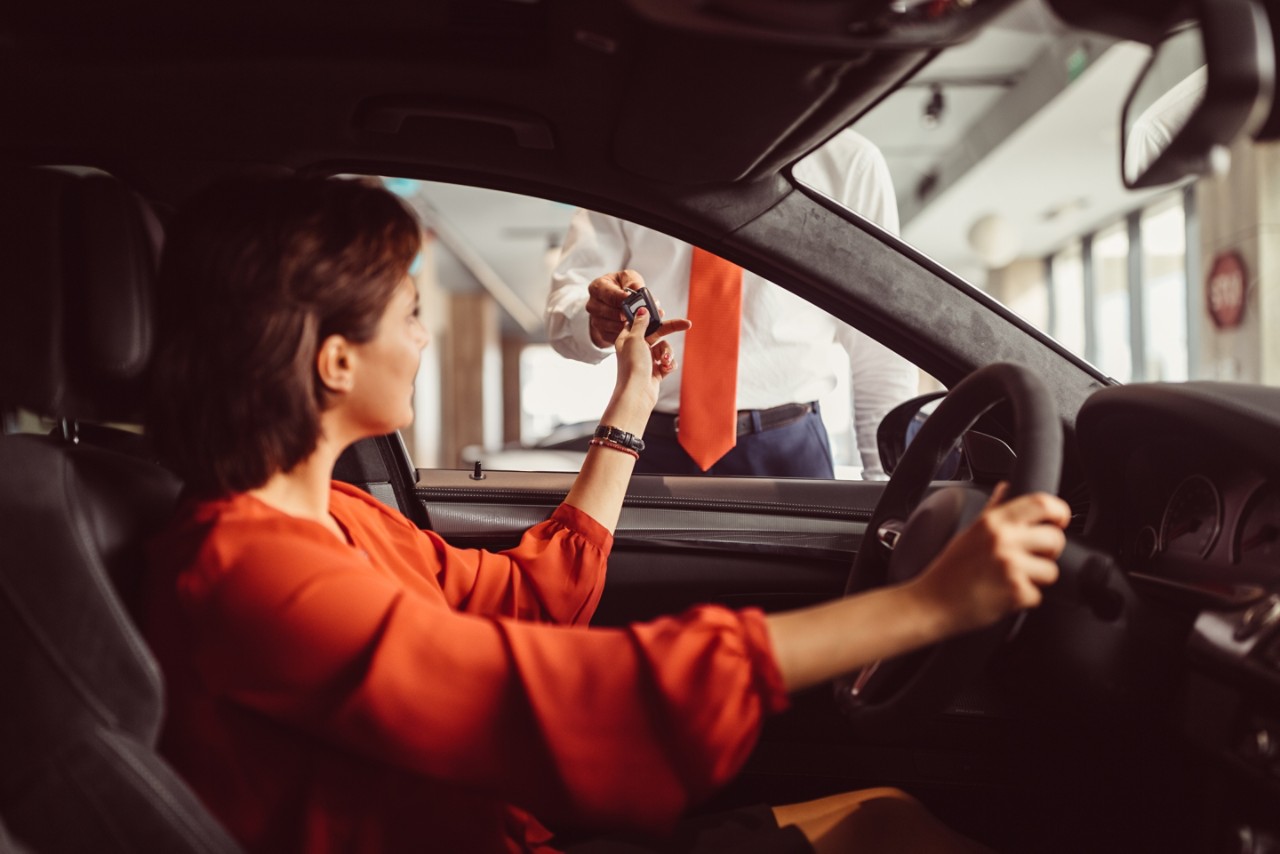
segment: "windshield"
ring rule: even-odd
[[[1213,319],[1208,313],[1201,265],[1219,252],[1217,223],[1239,217],[1239,210],[1223,203],[1222,182],[1246,181],[1252,144],[1241,144],[1231,175],[1136,192],[1124,189],[1120,173],[1120,119],[1127,90],[1151,55],[1148,47],[1070,29],[1037,0],[1024,0],[969,42],[946,50],[853,126],[881,150],[892,176],[904,240],[992,296],[1106,374],[1122,382],[1198,378],[1257,380],[1260,367],[1238,354],[1226,355]]]

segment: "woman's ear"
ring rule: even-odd
[[[329,336],[321,342],[317,355],[316,370],[321,382],[329,392],[342,393],[351,391],[354,384],[354,372],[353,368],[354,352],[349,342],[344,336],[334,334]]]

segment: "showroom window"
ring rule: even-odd
[[[1092,241],[1092,271],[1095,288],[1095,311],[1091,319],[1097,331],[1097,366],[1108,375],[1125,383],[1133,378],[1131,335],[1132,331],[1129,280],[1129,237],[1127,221],[1122,221],[1098,233]]]
[[[1050,283],[1051,309],[1050,334],[1071,351],[1088,356],[1086,347],[1085,292],[1083,245],[1081,241],[1075,241],[1065,249],[1049,258],[1047,277]]]
[[[1164,195],[1152,203],[1074,241],[1045,259],[1051,312],[1047,331],[1067,348],[1085,358],[1109,376],[1121,381],[1179,381],[1188,379],[1195,349],[1189,335],[1187,246],[1193,242],[1194,216],[1188,215],[1191,188]]]
[[[1145,379],[1155,381],[1179,381],[1188,379],[1186,235],[1186,221],[1181,195],[1174,195],[1143,211],[1140,218],[1142,244],[1143,300],[1145,311]]]

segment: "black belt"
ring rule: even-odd
[[[761,410],[738,410],[736,431],[738,436],[779,428],[796,422],[817,410],[817,404],[812,402],[800,404],[792,403]],[[677,436],[679,427],[679,414],[653,412],[646,428],[646,436],[671,438]]]

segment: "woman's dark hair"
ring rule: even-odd
[[[169,231],[161,264],[158,301],[158,343],[145,425],[159,455],[198,494],[223,494],[256,488],[277,472],[287,472],[313,452],[320,437],[320,417],[329,395],[315,369],[319,343],[334,333],[361,344],[370,340],[388,303],[420,249],[421,231],[411,212],[394,195],[366,181],[312,178],[227,180],[204,191],[179,212]]]

